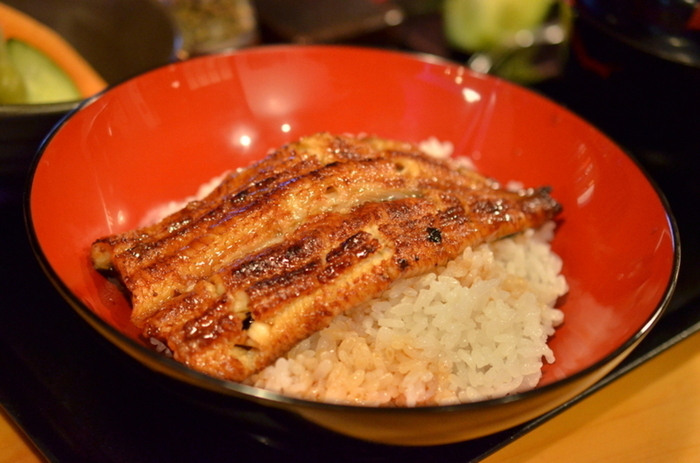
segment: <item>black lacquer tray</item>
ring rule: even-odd
[[[286,413],[267,410],[245,403],[233,407],[230,400],[220,404],[216,398],[146,369],[101,338],[73,312],[44,276],[29,246],[23,218],[22,191],[25,179],[3,178],[0,193],[0,286],[0,404],[50,462],[128,462],[133,463],[233,461],[255,458],[259,461],[330,461],[405,462],[440,461],[471,462],[481,460],[642,363],[700,329],[700,238],[700,197],[698,135],[682,126],[699,126],[695,115],[679,124],[676,103],[664,98],[646,98],[644,107],[635,107],[645,89],[644,82],[618,82],[591,77],[574,63],[562,78],[534,88],[575,111],[609,134],[639,162],[666,195],[679,226],[682,245],[681,273],[677,291],[667,312],[639,347],[618,367],[591,390],[546,415],[518,427],[472,441],[429,448],[392,447],[362,442],[330,433]]]

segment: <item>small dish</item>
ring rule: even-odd
[[[82,1],[79,5],[69,0],[21,0],[6,0],[7,5],[35,19],[61,36],[93,67],[108,84],[113,85],[146,71],[174,61],[179,45],[179,35],[166,9],[157,0],[128,0],[117,2],[106,2],[91,0]],[[0,142],[4,146],[0,158],[0,177],[9,184],[17,184],[24,181],[31,161],[42,140],[59,120],[79,105],[79,101],[38,104],[14,104],[0,105]],[[0,195],[7,186],[0,187]]]

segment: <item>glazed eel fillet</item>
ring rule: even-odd
[[[133,323],[143,330],[144,335],[165,342],[175,359],[199,371],[228,380],[241,381],[270,364],[306,337],[327,326],[333,317],[380,294],[397,278],[423,273],[456,257],[468,246],[474,246],[542,225],[555,217],[562,209],[545,188],[508,191],[492,180],[449,160],[433,159],[411,144],[372,137],[355,137],[319,133],[288,144],[248,168],[231,173],[210,195],[150,226],[98,239],[91,248],[91,258],[96,269],[117,277],[131,299]]]

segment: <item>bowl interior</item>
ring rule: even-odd
[[[83,107],[60,126],[45,145],[35,167],[27,208],[32,237],[49,274],[80,313],[93,313],[106,330],[120,338],[127,337],[148,349],[129,322],[129,306],[122,296],[89,266],[88,248],[97,237],[135,227],[154,207],[195,194],[199,186],[225,171],[249,164],[283,143],[314,132],[365,133],[418,142],[433,136],[453,143],[456,154],[471,156],[479,170],[502,181],[517,180],[528,186],[550,185],[564,209],[553,247],[562,258],[571,290],[562,305],[566,319],[550,342],[558,361],[545,367],[542,385],[568,377],[617,353],[652,325],[670,294],[678,263],[675,229],[663,201],[636,164],[603,134],[566,110],[529,91],[495,78],[473,74],[463,67],[428,58],[384,51],[337,47],[280,47],[249,49],[234,54],[210,56],[164,67],[119,85]]]

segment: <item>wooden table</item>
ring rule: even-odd
[[[700,461],[700,332],[685,340],[503,449],[486,459],[484,463],[523,462],[635,462],[671,462],[680,463]],[[5,415],[0,415],[0,463],[29,463],[44,461],[40,455]]]

